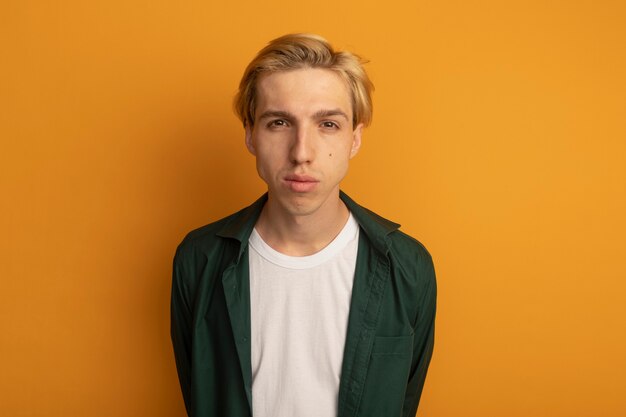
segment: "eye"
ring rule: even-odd
[[[275,119],[277,120],[272,120],[268,122],[267,127],[270,128],[278,128],[287,126],[287,122],[283,119]]]
[[[325,121],[321,123],[321,125],[323,128],[332,129],[339,129],[339,125],[335,122],[333,121]]]

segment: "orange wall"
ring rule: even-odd
[[[369,70],[376,85],[374,120],[343,188],[363,204],[396,221],[427,245],[436,260],[440,291],[436,349],[419,414],[424,417],[609,417],[626,415],[626,281],[626,80],[626,7],[624,1],[346,1],[182,2],[114,0],[91,2],[4,1],[0,7],[0,364],[0,416],[183,416],[168,330],[171,255],[185,232],[227,214],[252,201],[264,188],[243,145],[243,132],[229,106],[245,64],[266,41],[286,32],[313,31],[370,59]]]

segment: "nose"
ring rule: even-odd
[[[315,140],[314,135],[309,127],[305,126],[298,126],[294,133],[294,138],[293,136],[290,152],[290,159],[295,165],[304,164],[312,162],[315,156],[314,141]]]

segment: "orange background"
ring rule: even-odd
[[[111,0],[107,1],[3,1],[0,10],[0,276],[0,416],[184,416],[169,337],[169,301],[171,256],[186,232],[252,202],[264,188],[245,149],[242,129],[230,108],[243,67],[268,40],[290,31],[317,31],[340,48],[352,50],[371,60],[367,67],[376,86],[374,120],[343,187],[355,200],[397,222],[429,248],[437,265],[439,296],[436,347],[419,414],[424,417],[626,416],[626,244],[626,4],[622,1],[344,1],[184,2]]]

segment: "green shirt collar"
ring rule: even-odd
[[[341,199],[353,215],[357,222],[376,248],[383,253],[387,253],[387,235],[398,229],[400,225],[390,221],[359,205],[342,191],[340,191],[340,197]],[[239,259],[246,249],[249,237],[259,217],[263,207],[267,200],[267,192],[251,205],[243,209],[231,217],[230,221],[225,224],[218,232],[217,235],[222,237],[234,239],[240,242]]]

